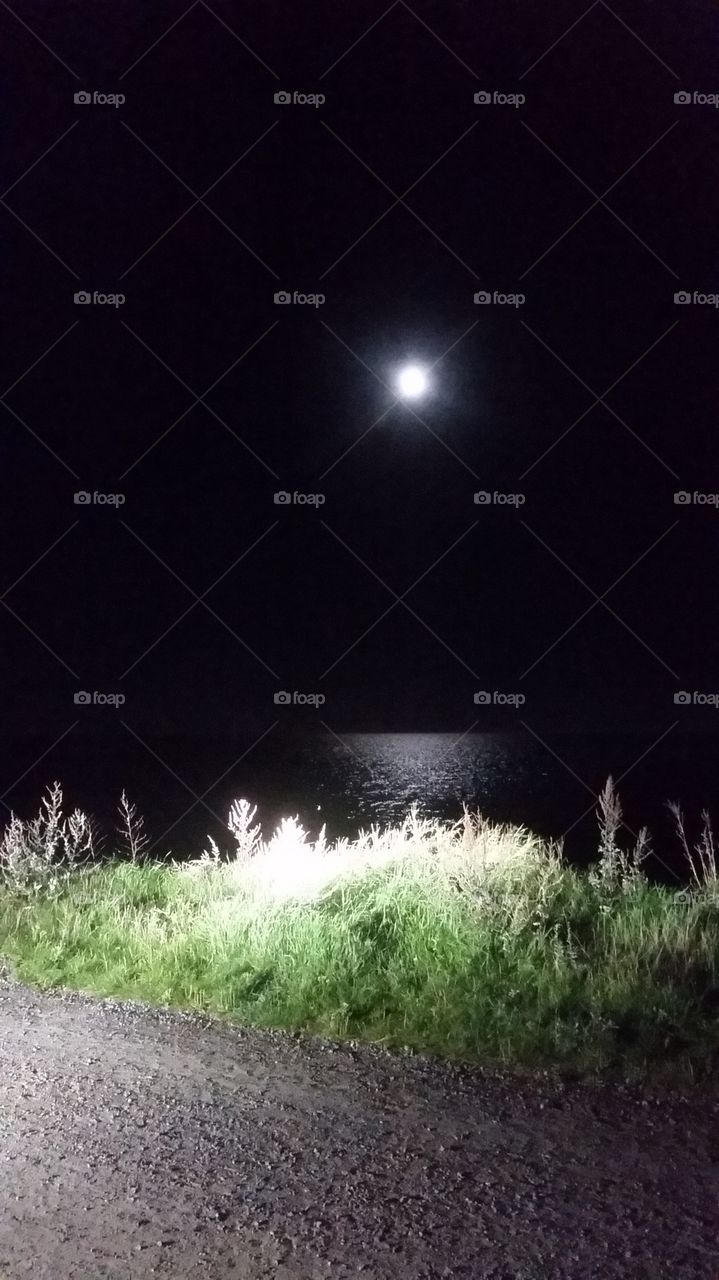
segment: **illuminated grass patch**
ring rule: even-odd
[[[553,1064],[579,1069],[637,1071],[692,1077],[706,1074],[719,1063],[719,895],[711,850],[695,868],[690,890],[680,893],[648,883],[641,869],[643,846],[626,856],[617,844],[616,799],[611,788],[603,796],[600,858],[588,872],[566,866],[558,849],[520,828],[494,825],[467,811],[457,824],[429,821],[413,810],[399,826],[359,834],[354,841],[311,840],[295,819],[288,819],[265,841],[247,801],[234,804],[229,823],[237,847],[228,855],[215,844],[195,862],[160,864],[138,859],[63,865],[51,859],[43,873],[43,828],[35,830],[31,875],[22,877],[22,831],[15,827],[12,875],[8,870],[7,842],[0,900],[0,950],[20,978],[45,985],[59,984],[230,1016],[247,1024],[307,1029],[333,1037],[367,1038],[455,1057],[519,1065]]]

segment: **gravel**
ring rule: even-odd
[[[237,1027],[193,1015],[66,992],[43,993],[0,978],[0,1280],[142,1280],[146,1277],[300,1280],[359,1276],[369,1280],[594,1280],[717,1280],[719,1270],[719,1102],[709,1094],[688,1095],[608,1083],[562,1082],[541,1072],[523,1080],[509,1073],[457,1066],[368,1046]]]

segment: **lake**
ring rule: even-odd
[[[26,817],[35,813],[43,789],[56,777],[63,785],[67,806],[87,809],[108,833],[115,825],[115,807],[124,786],[142,813],[158,854],[169,851],[178,858],[198,853],[209,834],[232,845],[223,823],[232,800],[243,796],[257,804],[265,833],[283,816],[297,815],[312,834],[325,822],[329,836],[351,834],[361,827],[398,821],[415,801],[426,814],[451,819],[461,816],[463,803],[495,820],[524,824],[544,835],[564,838],[565,853],[575,862],[587,862],[596,849],[596,796],[610,771],[618,781],[627,824],[635,833],[643,823],[649,827],[658,858],[651,867],[662,878],[683,868],[665,801],[680,800],[693,837],[702,808],[716,809],[719,768],[719,738],[712,734],[657,731],[630,735],[564,734],[544,735],[541,741],[529,732],[373,734],[296,733],[276,727],[257,740],[256,734],[230,741],[172,737],[156,740],[119,725],[112,734],[87,736],[78,729],[47,752],[47,741],[7,742],[1,756],[3,804]]]

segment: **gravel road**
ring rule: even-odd
[[[719,1104],[714,1100],[617,1086],[554,1082],[543,1075],[521,1083],[510,1075],[447,1065],[369,1047],[238,1028],[189,1015],[68,993],[41,993],[6,979],[0,981],[0,1280],[142,1280],[146,1277],[301,1280],[353,1276],[398,1280],[470,1277],[474,1280],[717,1280],[719,1269]]]

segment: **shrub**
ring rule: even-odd
[[[94,854],[95,831],[93,822],[79,808],[65,818],[62,814],[62,790],[59,782],[55,781],[42,799],[38,815],[32,820],[24,821],[12,813],[0,844],[0,874],[13,889],[24,892],[53,891],[58,887],[60,879]]]

